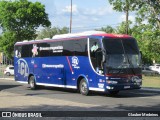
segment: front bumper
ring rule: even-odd
[[[124,85],[107,85],[106,87],[106,91],[115,91],[126,90],[139,89],[141,88],[141,84],[138,85],[134,85],[126,84]]]

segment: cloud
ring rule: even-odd
[[[114,12],[112,8],[112,6],[101,7],[92,9],[93,8],[79,8],[75,3],[73,6],[72,4],[72,12],[75,16],[75,14],[79,15],[83,15],[88,16],[86,15],[91,16],[101,16],[109,14],[112,14]],[[69,5],[68,5],[63,8],[65,9],[62,9],[60,13],[63,14],[69,14],[71,11],[71,6]]]
[[[70,13],[71,11],[71,6],[69,5],[70,6],[66,6],[64,7],[66,8],[62,9],[62,13]],[[72,5],[72,11],[73,13],[77,13],[78,12],[77,5],[73,4],[75,5]]]
[[[81,11],[81,14],[86,15],[92,15],[97,16],[101,16],[113,13],[115,11],[112,10],[112,6],[107,6],[109,7],[103,7],[91,9],[90,7],[90,9],[88,8],[81,9],[80,13]]]
[[[101,7],[93,8],[85,8],[87,7],[83,8],[78,6],[79,5],[73,4],[72,7],[73,18],[73,22],[77,22],[75,23],[78,24],[80,23],[84,25],[84,24],[89,23],[87,22],[94,23],[99,21],[103,18],[102,17],[106,16],[110,14],[113,14],[114,12],[112,8],[112,6]],[[68,5],[66,6],[62,9],[59,9],[59,13],[58,11],[59,16],[66,16],[68,18],[69,18],[68,15],[69,16],[71,11],[71,7],[72,6]]]

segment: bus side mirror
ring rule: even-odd
[[[142,51],[140,51],[139,60],[140,60],[140,64],[142,64]]]
[[[140,51],[140,55],[142,59],[142,51]]]

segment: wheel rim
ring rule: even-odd
[[[88,92],[87,91],[87,86],[86,82],[82,82],[81,87],[81,91],[84,93]]]
[[[30,84],[31,88],[35,87],[34,86],[34,80],[31,79]]]

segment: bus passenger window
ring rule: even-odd
[[[25,58],[26,57],[30,57],[31,53],[31,45],[23,45],[21,51],[21,57]]]
[[[85,39],[79,39],[81,40],[76,40],[74,44],[75,57],[76,56],[86,56],[87,54],[87,40]]]
[[[74,40],[69,40],[64,42],[63,43],[63,51],[62,55],[65,56],[74,56],[74,47],[70,46],[73,45],[74,45]]]
[[[39,50],[38,56],[43,57],[49,57],[50,55],[50,44],[48,43],[40,43],[38,47],[39,47],[38,51]]]

